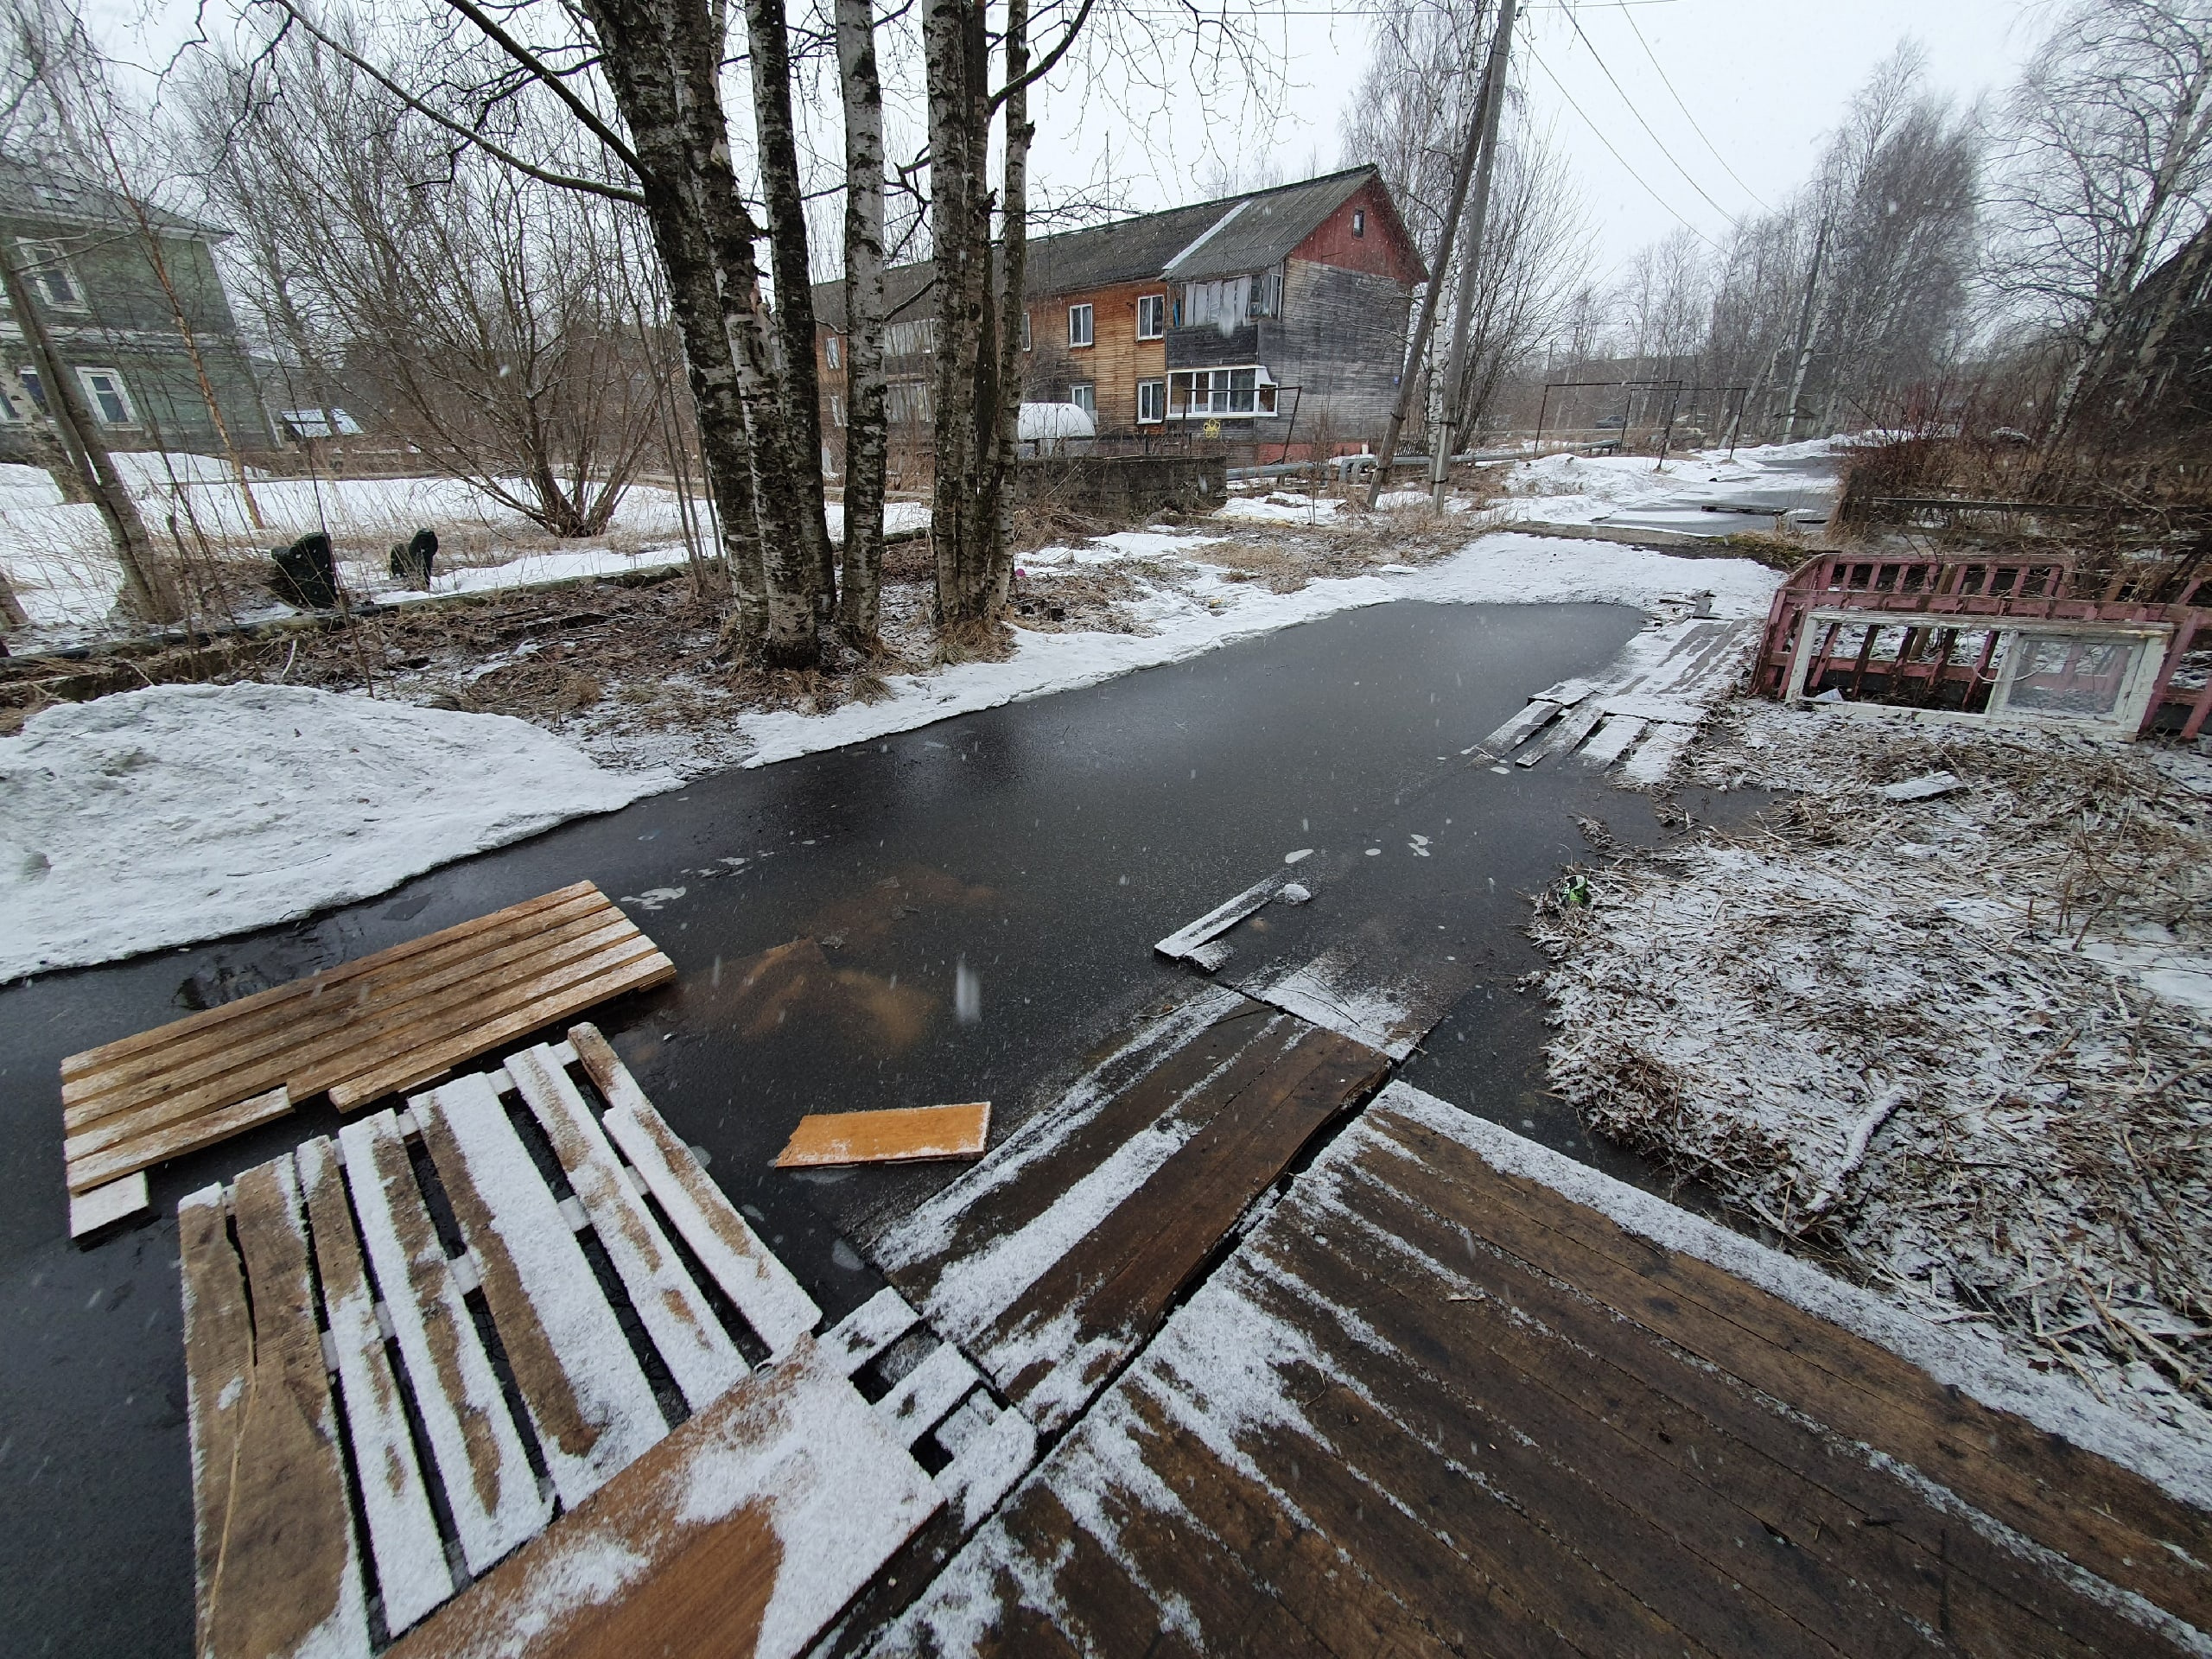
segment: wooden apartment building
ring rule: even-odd
[[[1268,459],[1353,449],[1379,438],[1394,402],[1414,289],[1427,275],[1378,171],[1365,166],[1311,180],[1034,239],[1028,245],[1024,402],[1077,404],[1092,411],[1100,438],[1114,448],[1217,441]],[[936,326],[931,269],[925,261],[887,272],[887,367],[894,430],[926,433]],[[843,284],[821,283],[815,293],[825,441],[839,456],[846,410]]]

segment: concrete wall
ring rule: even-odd
[[[1017,501],[1041,502],[1111,518],[1141,520],[1170,507],[1195,511],[1218,507],[1226,499],[1225,459],[1179,454],[1120,457],[1058,456],[1022,461],[1017,479]]]

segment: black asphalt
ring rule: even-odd
[[[680,982],[597,1015],[650,1093],[835,1317],[876,1283],[855,1249],[945,1172],[860,1172],[801,1182],[767,1164],[803,1112],[991,1098],[1003,1129],[1175,976],[1150,944],[1308,847],[1319,897],[1301,926],[1416,897],[1479,963],[1475,982],[1403,1071],[1423,1088],[1634,1177],[1637,1166],[1587,1145],[1571,1113],[1541,1092],[1541,996],[1516,984],[1536,960],[1519,931],[1530,894],[1591,850],[1575,818],[1601,818],[1624,841],[1659,833],[1648,798],[1614,789],[1573,761],[1500,774],[1459,754],[1547,683],[1603,665],[1643,621],[1618,606],[1464,607],[1404,603],[1350,613],[1090,689],[958,718],[893,738],[750,772],[734,772],[433,873],[378,899],[288,927],[0,990],[0,1268],[7,1321],[0,1353],[0,1649],[78,1656],[186,1654],[192,1638],[189,1480],[173,1213],[177,1198],[335,1124],[323,1106],[156,1173],[154,1219],[83,1251],[66,1241],[57,1065],[64,1055],[177,1016],[188,982],[236,995],[407,939],[585,877],[620,899],[679,964]]]

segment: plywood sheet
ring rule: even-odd
[[[983,1103],[814,1115],[803,1117],[774,1163],[778,1168],[791,1168],[935,1160],[979,1156],[988,1144],[990,1103]]]

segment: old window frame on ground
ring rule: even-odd
[[[1166,326],[1167,296],[1164,293],[1141,295],[1138,296],[1136,338],[1140,340],[1164,340]]]
[[[1141,425],[1162,423],[1165,418],[1167,384],[1166,378],[1152,378],[1140,380],[1137,385],[1136,408],[1136,422]]]
[[[1095,345],[1095,311],[1092,303],[1069,305],[1067,308],[1068,329],[1068,345],[1071,349],[1088,348]]]
[[[37,289],[41,303],[56,311],[83,312],[89,308],[82,283],[78,279],[60,244],[49,239],[17,238],[17,246],[22,276]],[[57,283],[63,292],[56,293]]]
[[[1924,613],[1856,608],[1811,610],[1801,622],[1786,683],[1785,702],[1791,705],[1860,712],[1878,710],[1927,723],[2027,726],[2051,731],[2134,737],[2147,713],[2173,631],[2170,624],[2119,624],[2065,619],[2034,620],[1981,613]],[[1815,641],[1825,639],[1829,626],[1993,634],[1986,652],[1995,665],[1986,708],[1978,711],[1920,707],[1867,698],[1817,702],[1805,689],[1815,654]],[[2069,714],[2032,705],[2032,690],[2021,684],[2021,668],[2039,642],[2077,639],[2128,648],[2131,654],[2113,690],[2111,708],[2100,714]],[[1874,657],[1874,642],[1868,641],[1868,660],[1891,661]]]
[[[134,401],[121,371],[110,366],[80,365],[74,370],[95,419],[104,427],[131,429],[142,424]],[[119,418],[111,414],[107,401],[110,397],[121,412]],[[108,391],[104,392],[97,383],[103,377],[112,384]]]

